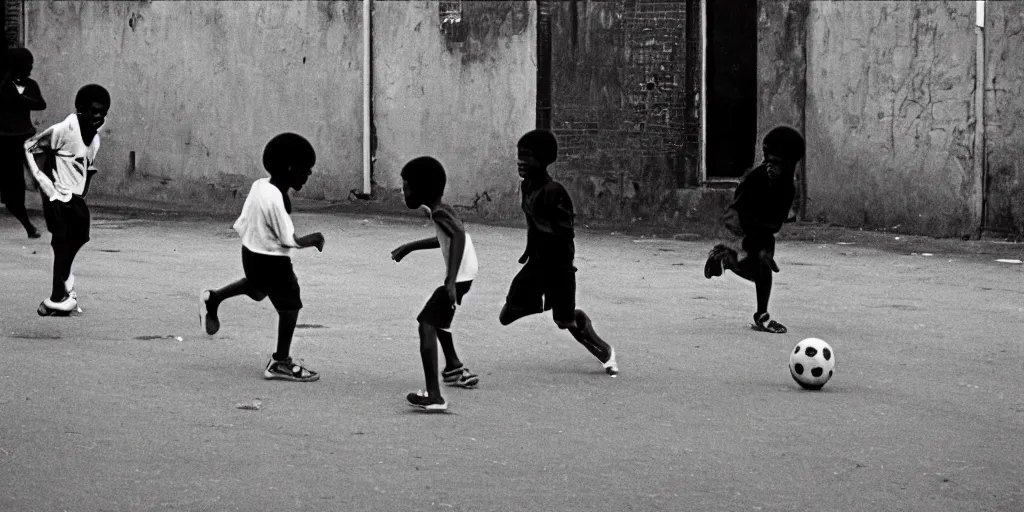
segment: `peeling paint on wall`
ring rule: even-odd
[[[379,146],[374,172],[382,200],[400,202],[400,169],[408,160],[423,155],[435,156],[445,165],[448,175],[446,198],[450,203],[484,217],[520,218],[518,191],[519,179],[515,166],[515,144],[520,136],[534,127],[536,86],[536,4],[533,0],[461,1],[463,21],[468,30],[464,43],[452,43],[439,28],[439,2],[378,2],[374,4],[374,107]]]
[[[986,23],[986,102],[985,106],[987,169],[987,197],[986,228],[1024,234],[1024,2],[991,2],[987,3]]]
[[[108,87],[113,102],[97,164],[103,170],[93,185],[98,192],[166,200],[187,199],[235,209],[229,199],[243,197],[251,180],[265,176],[261,161],[263,145],[275,134],[295,130],[310,139],[318,151],[318,165],[302,196],[343,200],[349,190],[361,183],[362,55],[360,2],[137,2],[93,1],[85,2],[26,2],[29,46],[36,56],[35,74],[50,107],[35,119],[42,125],[57,122],[70,113],[77,88],[92,81]],[[128,174],[130,152],[136,152],[138,173]]]
[[[806,129],[808,144],[807,162],[808,214],[815,219],[872,228],[900,226],[905,231],[955,236],[972,231],[971,212],[974,189],[973,165],[975,64],[974,1],[882,2],[812,2],[808,24]]]

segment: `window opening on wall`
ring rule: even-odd
[[[464,42],[466,39],[467,32],[463,16],[464,13],[462,0],[441,0],[439,4],[440,30],[449,42],[456,43]]]

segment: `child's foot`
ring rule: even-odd
[[[421,390],[414,393],[408,393],[407,399],[410,405],[424,410],[437,412],[446,411],[448,407],[447,401],[441,395],[433,396],[429,396],[427,392]]]
[[[754,313],[754,324],[751,325],[752,329],[763,332],[782,334],[787,333],[787,328],[781,324],[773,320],[771,320],[769,315],[766,311],[765,313]]]
[[[479,382],[479,377],[468,370],[463,364],[456,368],[442,371],[442,377],[445,384],[469,389],[475,388]]]
[[[723,244],[718,244],[710,250],[704,269],[704,274],[707,279],[723,275],[724,271],[724,266],[723,261],[726,256],[735,251]]]
[[[319,374],[303,366],[301,361],[295,362],[290,357],[285,360],[279,361],[271,358],[264,372],[264,378],[270,380],[285,380],[297,382],[313,382],[319,380]]]
[[[68,316],[77,310],[77,301],[70,296],[66,296],[61,302],[54,302],[48,298],[44,299],[37,309],[38,316]]]
[[[602,362],[604,368],[607,374],[614,378],[618,375],[619,371],[616,360],[616,355],[615,351],[613,347],[611,347],[611,352],[609,357],[607,360]]]
[[[210,309],[208,303],[213,290],[207,290],[201,291],[199,299],[199,311],[200,325],[205,327],[205,330],[208,335],[213,335],[219,330],[220,325],[216,309]]]
[[[75,278],[74,274],[72,273],[65,282],[65,288],[68,296],[75,301],[75,313],[82,313],[82,310],[79,305],[78,301],[78,297],[76,292],[74,288]]]

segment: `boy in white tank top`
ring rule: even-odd
[[[469,290],[478,270],[477,256],[471,238],[454,210],[442,201],[446,178],[444,168],[437,160],[430,157],[419,157],[407,163],[401,171],[406,205],[411,209],[426,208],[436,229],[436,236],[404,244],[392,251],[392,259],[398,262],[411,252],[418,250],[441,248],[447,271],[444,285],[436,289],[418,316],[420,341],[420,351],[424,369],[426,389],[406,396],[410,405],[430,411],[447,411],[448,403],[439,392],[437,344],[441,345],[446,361],[442,376],[446,384],[466,388],[475,388],[480,379],[465,367],[457,355],[450,329],[456,308]]]

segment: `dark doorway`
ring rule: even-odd
[[[707,29],[706,116],[706,175],[708,180],[739,178],[753,164],[757,133],[757,92],[756,88],[757,56],[757,0],[706,0]]]

